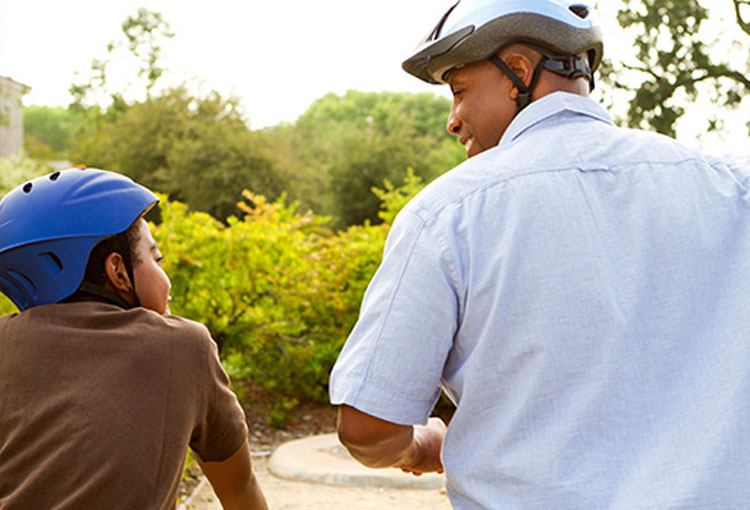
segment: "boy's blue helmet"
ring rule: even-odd
[[[131,224],[158,202],[158,197],[146,188],[119,174],[99,169],[71,168],[40,177],[15,188],[0,201],[0,290],[22,311],[31,307],[59,302],[74,293],[82,282],[91,249],[103,238],[126,231]]]

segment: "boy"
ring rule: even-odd
[[[143,216],[159,200],[149,190],[118,174],[101,170],[74,168],[32,180],[10,192],[0,203],[0,288],[22,311],[0,319],[0,508],[4,510],[39,508],[101,509],[106,508],[174,508],[187,447],[192,448],[225,509],[266,509],[266,502],[252,472],[244,413],[228,386],[229,380],[219,362],[216,346],[204,326],[169,314],[169,279],[160,266],[161,256]]]

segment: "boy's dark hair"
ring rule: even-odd
[[[126,231],[112,236],[107,237],[98,242],[90,252],[84,276],[82,282],[86,282],[102,286],[108,280],[104,268],[104,263],[108,255],[113,252],[121,253],[127,264],[128,260],[133,268],[140,262],[135,251],[135,247],[140,239],[138,228],[139,222],[136,220]]]

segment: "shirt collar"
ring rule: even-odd
[[[597,103],[587,97],[565,92],[555,92],[534,101],[517,115],[510,124],[501,138],[498,146],[509,144],[518,138],[525,132],[541,122],[565,112],[592,117],[594,119],[610,124],[614,124],[611,116]]]

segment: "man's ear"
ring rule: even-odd
[[[533,76],[535,65],[529,57],[523,53],[518,51],[514,51],[506,56],[504,60],[513,72],[525,83],[528,88],[530,84]],[[511,99],[515,100],[517,98],[519,91],[510,81],[511,95]]]
[[[104,264],[105,273],[108,281],[115,291],[119,293],[124,293],[128,295],[134,290],[128,274],[124,260],[121,254],[116,252],[111,252],[106,258]]]

